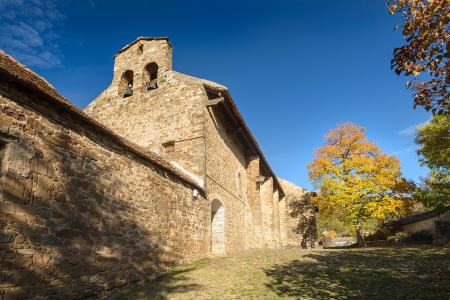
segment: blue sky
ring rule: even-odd
[[[312,188],[307,178],[306,162],[311,161],[314,149],[321,145],[326,131],[345,121],[351,121],[366,128],[368,138],[374,141],[387,153],[397,155],[401,162],[404,177],[415,180],[426,174],[426,169],[419,167],[413,141],[415,127],[428,120],[430,115],[419,108],[413,111],[411,94],[405,88],[405,78],[397,77],[389,68],[393,48],[402,44],[400,31],[392,31],[397,19],[387,14],[385,0],[303,1],[106,1],[0,0],[0,48],[12,55],[44,77],[64,96],[82,108],[108,86],[112,78],[113,56],[116,51],[139,36],[168,36],[174,46],[174,69],[180,72],[218,82],[228,87],[239,109],[276,173],[280,176],[307,188]]]

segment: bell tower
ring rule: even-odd
[[[164,74],[168,71],[172,70],[172,47],[167,37],[140,37],[123,48],[115,55],[113,81],[110,87],[112,93],[116,93],[121,97],[128,97],[145,90],[156,90],[164,81]]]

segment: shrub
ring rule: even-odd
[[[366,237],[366,241],[384,240],[386,240],[388,237],[388,233],[384,230],[379,229],[374,233]]]
[[[405,240],[408,236],[408,234],[404,232],[398,232],[393,235],[388,237],[387,240],[393,240],[397,242],[400,242]]]
[[[407,241],[405,242],[418,243],[427,243],[431,244],[433,241],[433,234],[427,231],[419,231],[408,236]]]
[[[394,240],[397,244],[401,245],[426,244],[432,244],[433,240],[433,236],[430,232],[426,231],[420,231],[411,234],[403,232],[398,232],[394,235],[393,236],[389,236],[387,239],[391,241]]]

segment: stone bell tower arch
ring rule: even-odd
[[[139,37],[136,40],[122,48],[114,57],[114,73],[112,83],[109,89],[116,90],[117,94],[122,94],[124,74],[133,74],[132,78],[127,80],[132,81],[132,95],[138,94],[149,90],[158,88],[158,80],[163,80],[164,74],[172,69],[172,47],[168,39],[164,37]]]

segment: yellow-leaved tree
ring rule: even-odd
[[[325,144],[314,152],[314,160],[308,164],[309,177],[313,184],[318,190],[317,196],[313,200],[320,209],[322,214],[329,215],[339,215],[346,223],[355,227],[359,246],[365,246],[365,240],[361,228],[361,223],[369,218],[383,221],[389,216],[399,216],[414,204],[411,195],[414,189],[413,185],[402,178],[399,160],[382,152],[378,146],[367,140],[364,128],[351,123],[344,123],[329,131],[325,136]]]

